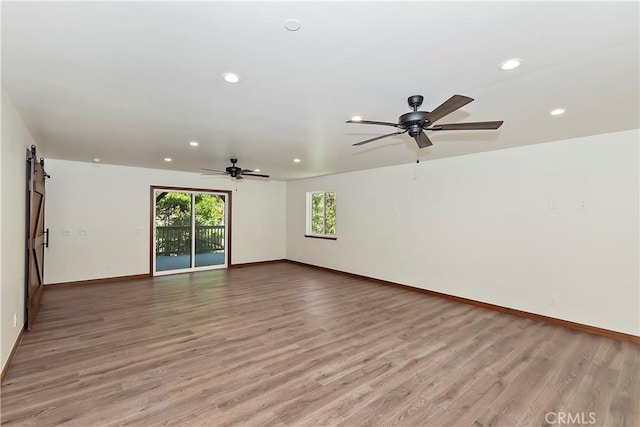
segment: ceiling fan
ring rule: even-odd
[[[345,122],[348,123],[371,124],[389,126],[395,127],[401,129],[400,131],[376,137],[353,144],[353,146],[358,146],[384,138],[395,135],[407,133],[414,138],[419,148],[423,148],[433,145],[423,130],[437,131],[448,130],[489,130],[498,129],[503,123],[503,121],[492,121],[448,124],[434,125],[433,123],[447,115],[455,111],[474,100],[472,98],[460,95],[454,95],[431,112],[425,111],[417,111],[422,104],[424,98],[420,95],[413,95],[408,98],[408,104],[414,110],[400,116],[397,123],[352,119]]]
[[[210,169],[204,168],[200,168],[203,170],[208,172],[202,175],[228,175],[236,179],[243,179],[243,176],[247,176],[269,178],[269,175],[255,173],[254,170],[248,169],[243,169],[235,165],[238,160],[234,158],[229,159],[233,165],[226,167],[224,171]]]

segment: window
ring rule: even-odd
[[[311,192],[307,193],[307,235],[311,237],[326,237],[335,239],[336,231],[336,192],[319,192]]]

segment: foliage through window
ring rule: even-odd
[[[314,235],[322,235],[335,236],[336,232],[336,192],[312,192],[308,194],[308,206],[307,229],[307,233]]]
[[[191,205],[192,201],[190,193],[156,191],[156,226],[166,226],[170,224],[176,226],[187,226],[191,224]],[[222,224],[224,217],[224,201],[220,196],[204,194],[195,194],[195,209],[196,223],[200,225],[213,226]]]

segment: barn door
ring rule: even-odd
[[[36,146],[31,146],[31,150],[27,154],[28,191],[27,200],[27,252],[26,269],[26,308],[27,330],[31,330],[34,323],[40,307],[44,281],[44,250],[48,243],[48,229],[45,230],[44,221],[45,197],[45,180],[48,176],[44,170],[44,159],[37,160]]]

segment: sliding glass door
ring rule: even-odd
[[[226,199],[225,195],[215,194],[194,194],[195,203],[194,230],[195,255],[194,266],[201,267],[222,265],[226,263],[225,248],[226,225],[225,216]]]
[[[153,213],[154,222],[153,267],[154,275],[168,274],[227,267],[228,233],[228,192],[222,192],[152,187],[154,208]]]

